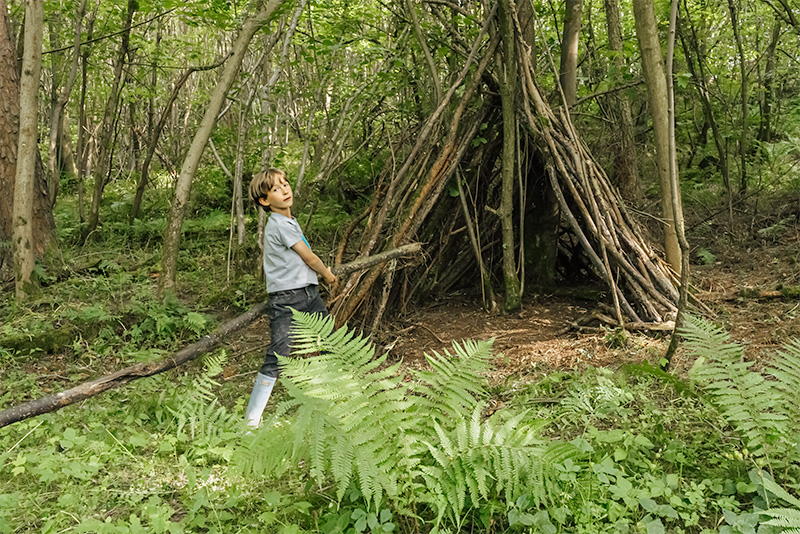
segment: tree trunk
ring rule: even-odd
[[[672,188],[669,171],[670,167],[669,142],[669,127],[667,86],[653,5],[653,0],[633,0],[633,6],[637,36],[640,46],[645,81],[647,86],[648,102],[652,117],[656,151],[656,160],[660,186],[662,215],[664,219],[664,240],[667,262],[678,275],[681,271],[681,252],[676,231],[672,206]]]
[[[34,290],[31,286],[34,267],[34,238],[33,225],[36,172],[38,109],[38,92],[41,69],[41,59],[43,31],[43,0],[26,0],[25,8],[24,50],[23,54],[20,87],[19,130],[14,193],[12,243],[14,258],[15,286],[17,299],[21,301],[29,297]]]
[[[670,130],[670,175],[672,195],[670,199],[675,217],[675,225],[682,256],[679,297],[675,320],[675,325],[665,357],[668,366],[677,348],[680,337],[679,332],[685,322],[685,314],[688,301],[689,277],[689,256],[690,248],[686,237],[679,185],[677,165],[677,155],[675,131],[676,114],[674,96],[673,73],[673,63],[678,5],[678,0],[672,0],[671,6],[669,28],[668,49],[666,63],[666,75],[669,107],[668,107]]]
[[[81,54],[81,87],[79,103],[79,123],[77,141],[77,186],[79,219],[82,224],[85,220],[85,179],[89,171],[89,150],[91,135],[87,140],[88,122],[86,114],[86,101],[88,77],[88,60],[91,49],[89,45],[84,45]],[[87,22],[86,35],[87,41],[92,41],[94,24],[101,0],[96,0],[94,8]]]
[[[72,60],[66,83],[57,92],[51,110],[51,129],[49,139],[48,165],[49,169],[49,193],[51,203],[55,204],[60,187],[60,174],[63,166],[58,163],[62,161],[60,148],[64,132],[64,111],[77,75],[80,56],[80,47],[82,28],[82,20],[84,16],[86,7],[86,0],[81,0],[75,19],[75,32],[72,53]]]
[[[766,52],[766,62],[762,86],[761,113],[761,120],[758,137],[759,141],[770,143],[773,138],[773,131],[772,118],[774,103],[774,87],[776,68],[776,49],[781,33],[781,20],[776,16],[773,28],[770,43]]]
[[[411,0],[406,0],[406,9],[411,19],[413,28],[418,41],[425,57],[431,78],[434,90],[432,97],[433,101],[431,106],[435,109],[441,99],[441,85],[438,72],[432,55],[428,46],[420,24],[415,6]]]
[[[577,103],[577,76],[578,50],[581,26],[582,0],[565,0],[565,17],[561,48],[561,57],[559,79],[564,95],[565,103],[569,108]]]
[[[748,82],[744,51],[741,37],[739,31],[739,26],[737,10],[734,0],[728,0],[728,4],[734,37],[739,57],[739,61],[741,82],[741,120],[739,142],[740,168],[739,192],[740,197],[746,194],[748,183],[746,163],[746,159],[748,139]]]
[[[635,142],[634,125],[629,101],[621,92],[614,92],[611,97],[611,104],[614,114],[615,136],[619,141],[618,149],[615,153],[613,179],[623,198],[629,202],[635,202],[640,199],[641,193]],[[620,19],[619,8],[617,0],[604,0],[605,7],[608,37],[608,46],[613,56],[613,79],[618,84],[622,83],[622,75],[625,65]]]
[[[167,220],[162,251],[162,270],[159,280],[159,292],[163,295],[174,292],[176,280],[177,260],[180,243],[181,227],[188,202],[193,178],[221,107],[239,69],[248,46],[255,33],[269,21],[274,11],[282,4],[284,0],[270,0],[260,12],[245,21],[233,45],[230,58],[227,62],[220,80],[210,96],[209,103],[199,128],[187,153],[175,187],[175,195]]]
[[[502,227],[503,249],[503,275],[505,284],[504,309],[507,312],[518,310],[521,305],[521,285],[517,272],[513,214],[517,144],[516,139],[516,87],[517,71],[516,42],[508,0],[502,0],[499,11],[500,29],[503,46],[502,55],[498,51],[498,56],[502,56],[503,63],[503,75],[500,81],[500,91],[502,108],[503,148],[501,171],[502,177],[501,203],[498,211]]]
[[[18,148],[20,91],[17,67],[17,52],[10,29],[8,17],[8,8],[6,0],[0,0],[0,279],[7,280],[13,277],[12,231],[13,205]],[[47,186],[38,150],[35,150],[35,181],[33,197],[33,216],[31,220],[33,227],[33,254],[40,259],[49,247],[54,244],[55,230],[51,207],[47,193]]]
[[[146,153],[144,158],[140,177],[129,217],[129,222],[131,225],[138,215],[143,197],[144,191],[149,182],[149,169],[158,144],[159,139],[173,108],[173,105],[181,89],[194,72],[214,69],[221,65],[227,59],[227,55],[210,66],[198,67],[189,67],[180,77],[174,85],[169,98],[163,109],[158,122],[152,130]]]
[[[685,10],[687,14],[685,19],[691,31],[690,42],[688,46],[682,30],[680,34],[687,65],[692,76],[696,81],[696,85],[703,108],[706,122],[710,125],[718,155],[718,167],[721,174],[726,191],[728,203],[729,217],[733,224],[733,193],[730,178],[729,162],[727,144],[721,133],[713,108],[708,89],[708,83],[705,71],[705,58],[702,53],[698,36],[689,14],[688,6],[684,0]],[[696,62],[692,57],[696,54]]]
[[[125,59],[128,53],[130,34],[130,28],[133,16],[138,7],[137,0],[128,0],[128,4],[120,46],[114,64],[114,74],[111,88],[104,113],[98,149],[98,159],[95,172],[95,182],[87,227],[84,233],[84,239],[94,232],[98,226],[100,205],[107,178],[110,173],[112,147],[117,116],[117,112],[121,90],[123,70]]]

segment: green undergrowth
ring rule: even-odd
[[[377,356],[369,341],[345,330],[333,332],[329,322],[298,316],[299,351],[324,355],[290,362],[260,429],[249,435],[241,424],[250,379],[223,381],[217,378],[230,357],[224,350],[206,356],[203,367],[156,376],[60,410],[0,429],[0,533],[35,532],[169,533],[178,532],[380,533],[455,532],[592,533],[777,533],[798,525],[798,437],[796,404],[784,401],[797,391],[800,344],[788,345],[763,372],[753,372],[724,333],[710,325],[695,322],[686,335],[698,361],[687,382],[644,362],[616,370],[600,369],[553,373],[512,392],[503,392],[504,407],[493,412],[486,407],[493,393],[484,379],[491,357],[491,342],[463,342],[444,354],[428,354],[430,369],[409,377]],[[17,372],[0,377],[0,396],[13,389],[24,376]]]

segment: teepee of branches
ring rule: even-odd
[[[346,230],[338,248],[335,264],[352,255],[362,257],[414,241],[426,242],[424,258],[400,264],[396,259],[345,278],[330,304],[339,321],[360,321],[364,327],[375,328],[387,309],[402,309],[414,295],[454,288],[467,281],[478,281],[486,303],[493,300],[492,272],[497,273],[503,241],[496,209],[502,192],[501,168],[502,128],[491,127],[502,123],[497,89],[502,80],[496,66],[507,47],[501,46],[503,33],[492,27],[499,20],[496,6],[485,15],[481,30],[465,54],[466,62],[427,121],[391,147],[393,159],[383,168],[372,203]],[[606,284],[610,298],[605,307],[613,324],[658,323],[673,318],[678,298],[674,274],[648,242],[609,179],[578,134],[564,106],[551,107],[537,83],[529,46],[525,41],[514,2],[507,2],[514,29],[505,35],[515,39],[517,71],[516,119],[518,136],[515,220],[518,255],[521,259],[526,207],[549,188],[556,198],[560,214],[562,262],[582,263],[586,273]]]

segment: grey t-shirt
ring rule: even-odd
[[[266,278],[267,292],[271,293],[305,287],[311,284],[318,285],[317,275],[291,247],[301,241],[308,244],[296,219],[272,212],[269,216],[264,233],[264,248],[263,265]]]

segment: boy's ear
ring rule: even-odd
[[[269,204],[266,198],[261,197],[259,198],[258,199],[258,203],[262,206],[266,208],[270,207],[269,206]]]

